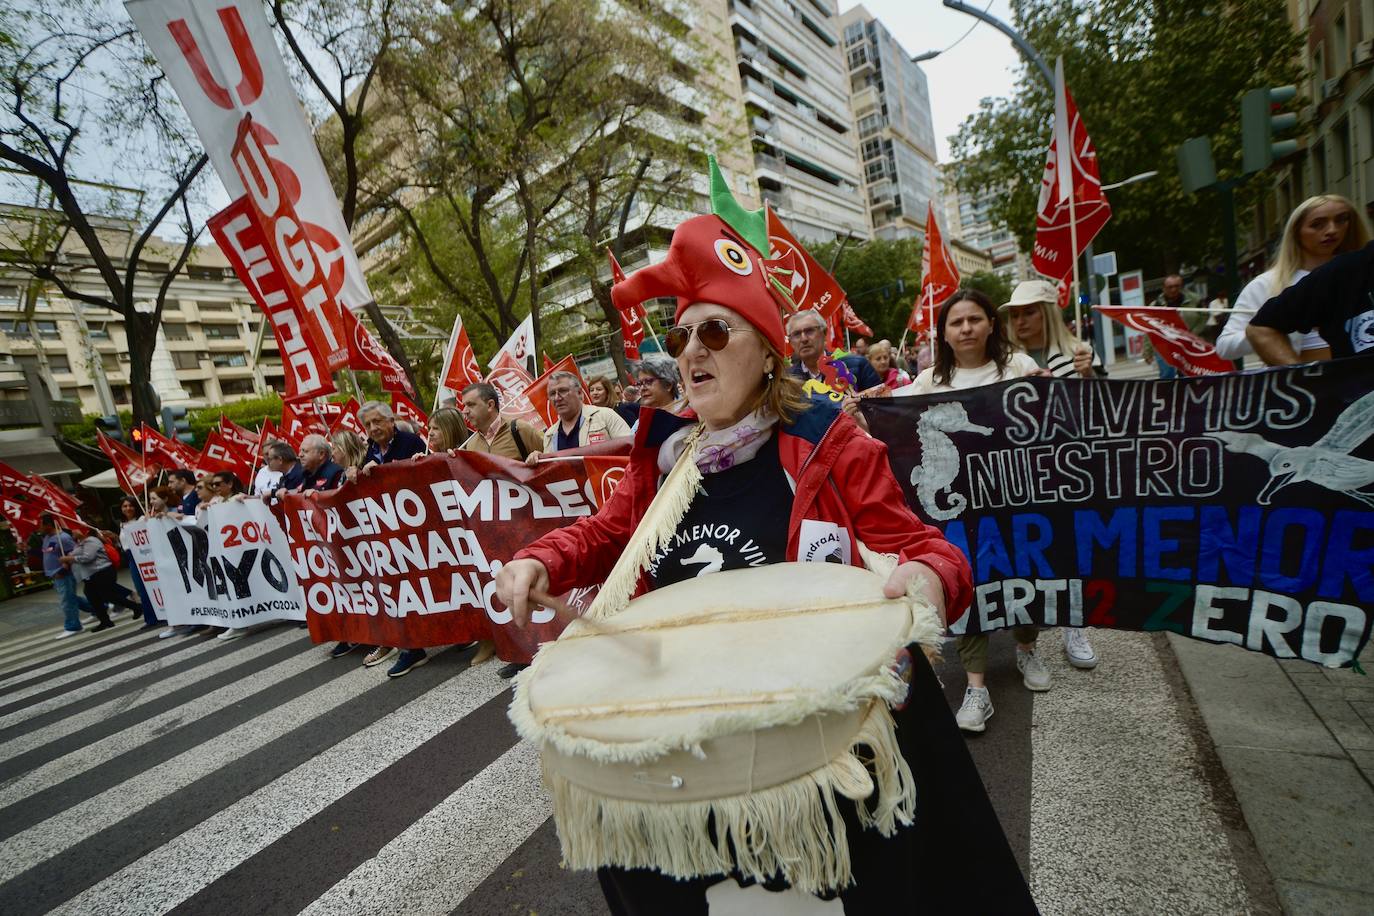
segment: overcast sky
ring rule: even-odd
[[[982,98],[1011,95],[1018,64],[1018,55],[1013,45],[1001,32],[969,15],[946,8],[940,0],[865,0],[862,6],[883,23],[909,54],[918,55],[930,50],[944,49],[958,41],[957,45],[935,59],[921,63],[929,84],[934,126],[941,162],[949,161],[949,139],[968,115],[974,112]],[[1005,0],[967,0],[1006,22],[1011,22],[1010,4]],[[841,11],[860,5],[850,0],[840,0]],[[971,26],[977,26],[960,41]]]

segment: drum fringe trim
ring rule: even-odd
[[[595,620],[608,618],[624,610],[638,586],[642,574],[657,551],[671,540],[701,486],[702,474],[695,461],[697,441],[704,427],[698,426],[688,437],[683,451],[674,467],[664,480],[626,547],[582,616]]]
[[[587,791],[555,773],[545,771],[544,780],[551,793],[565,866],[586,871],[603,866],[656,869],[674,877],[690,878],[734,872],[761,882],[780,876],[804,894],[843,889],[853,883],[847,832],[837,795],[854,801],[860,823],[886,837],[913,821],[916,801],[915,781],[897,743],[894,722],[885,704],[876,702],[850,747],[826,765],[774,787],[718,800],[674,803],[611,799]]]
[[[899,677],[894,665],[898,651],[915,642],[927,647],[938,643],[942,630],[935,609],[923,600],[912,600],[913,620],[907,634],[892,645],[886,655],[895,660],[876,674],[856,679],[830,690],[812,692],[784,701],[770,703],[765,709],[715,716],[708,725],[676,738],[661,737],[614,743],[571,735],[562,726],[537,719],[529,704],[529,686],[537,676],[548,651],[555,643],[545,643],[536,654],[529,668],[518,674],[508,715],[521,738],[543,748],[547,746],[561,754],[611,764],[640,764],[683,749],[702,757],[701,743],[716,737],[765,728],[796,724],[808,716],[826,712],[850,712],[872,699],[895,705],[905,697],[909,685]]]

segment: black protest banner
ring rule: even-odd
[[[863,400],[862,408],[874,435],[888,444],[890,462],[912,508],[968,553],[974,571],[975,601],[949,628],[958,635],[1029,624],[1173,631],[1190,637],[1330,666],[1349,666],[1370,637],[1370,612],[1374,605],[1374,442],[1374,356],[1304,366],[1170,381],[1133,381],[1032,378],[939,395]]]

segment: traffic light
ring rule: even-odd
[[[162,408],[161,412],[164,434],[169,438],[188,443],[193,442],[193,437],[190,431],[186,408],[182,407],[167,406]]]
[[[1275,112],[1275,108],[1294,99],[1297,93],[1295,85],[1248,90],[1241,99],[1243,168],[1243,173],[1248,174],[1266,169],[1277,159],[1290,155],[1297,150],[1297,141],[1293,139],[1274,141],[1274,135],[1296,128],[1299,116],[1292,112]]]
[[[97,417],[95,421],[95,426],[98,431],[102,432],[109,438],[122,442],[124,441],[124,433],[120,419],[117,415],[106,415]]]
[[[131,426],[130,433],[130,444],[136,451],[141,452],[143,447],[143,433],[142,426]]]
[[[1176,150],[1181,183],[1185,192],[1194,193],[1217,183],[1217,176],[1209,137],[1203,136],[1188,139]]]

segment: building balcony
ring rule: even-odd
[[[852,105],[855,117],[860,118],[871,111],[881,108],[882,101],[878,90],[873,86],[868,86],[852,94]]]

